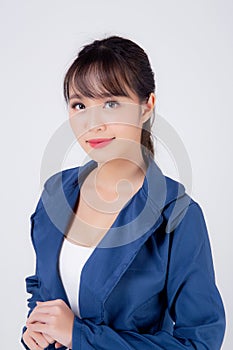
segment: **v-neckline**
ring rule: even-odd
[[[149,165],[148,163],[146,170],[141,186],[138,189],[126,202],[120,210],[114,220],[110,227],[108,228],[96,245],[91,246],[89,245],[84,245],[78,244],[79,246],[89,248],[94,248],[92,253],[89,258],[90,259],[92,254],[94,254],[95,250],[100,247],[105,238],[114,227],[119,220],[120,215],[121,216],[122,212],[126,210],[130,204],[136,197],[139,193],[143,191],[147,177],[148,173]],[[81,192],[81,189],[88,176],[90,175],[92,171],[94,171],[97,166],[97,162],[94,161],[91,165],[92,165],[90,171],[83,172],[80,176],[80,178],[79,183],[76,183],[78,187],[78,190],[77,195],[73,209],[76,208],[75,211],[74,215],[76,215],[77,209],[77,207],[79,204]],[[67,237],[67,228],[69,227],[69,223],[66,228],[66,232],[63,236]],[[69,234],[69,230],[68,228],[68,232]]]

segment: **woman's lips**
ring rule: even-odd
[[[113,138],[101,138],[88,140],[89,143],[91,147],[96,148],[100,148],[104,147],[110,143],[115,137]]]

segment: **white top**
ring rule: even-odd
[[[89,257],[92,253],[95,247],[88,247],[77,245],[72,243],[68,240],[64,238],[63,244],[61,250],[59,261],[59,266],[61,278],[72,310],[74,314],[81,318],[80,314],[79,303],[79,294],[80,278],[82,269]]]

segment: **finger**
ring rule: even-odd
[[[28,319],[32,319],[30,318],[35,316],[35,315],[39,313],[42,314],[48,314],[52,315],[59,314],[59,313],[64,306],[64,304],[62,308],[62,305],[58,303],[57,304],[51,305],[37,306],[36,309],[32,310],[35,311],[31,313]]]
[[[42,307],[39,306],[35,307],[33,311],[28,318],[29,319],[34,315],[38,313],[47,313],[47,314],[51,313],[51,312],[54,307],[58,307],[56,306],[44,306]]]
[[[36,313],[30,315],[26,322],[26,326],[33,323],[37,322],[44,323],[48,323],[50,319],[51,315],[43,313],[36,312]]]
[[[55,348],[57,349],[63,346],[63,345],[58,342],[55,343]]]
[[[23,336],[24,343],[28,346],[29,349],[38,350],[43,350],[43,348],[41,348],[29,334],[26,330]]]
[[[54,299],[56,300],[51,300],[42,302],[38,301],[36,303],[38,307],[52,306],[57,305],[61,305],[65,303],[62,299]]]
[[[27,325],[27,329],[28,328],[30,333],[33,332],[37,332],[46,334],[50,336],[49,333],[49,328],[47,324],[45,324],[37,322],[38,323],[32,323]]]
[[[43,335],[46,340],[47,340],[49,344],[53,344],[55,341],[53,338],[48,335],[44,333]]]
[[[35,350],[42,350],[48,346],[48,343],[45,341],[43,341],[41,334],[32,332],[30,334],[28,331],[26,335],[25,333],[24,341],[29,348]]]
[[[33,332],[31,332],[30,335],[36,343],[39,346],[43,349],[49,346],[49,343],[48,342],[41,333]]]
[[[57,303],[55,304],[54,304],[39,306],[36,307],[36,311],[35,309],[32,311],[35,311],[31,313],[28,319],[30,320],[34,317],[36,317],[35,315],[39,314],[37,313],[43,314],[54,315],[58,315],[62,312],[61,311],[69,308],[64,302],[63,306],[61,303]]]

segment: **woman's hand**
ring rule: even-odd
[[[30,329],[26,329],[26,330],[23,334],[23,340],[30,350],[42,350],[47,347],[51,344],[55,342],[54,341],[53,339],[42,334],[38,332],[34,332],[29,330]]]
[[[72,347],[72,334],[74,318],[74,314],[62,299],[58,299],[44,302],[37,302],[37,306],[33,310],[28,319],[26,325],[30,333],[42,333],[43,337],[50,337],[46,339],[54,339],[56,342],[55,347],[57,348],[63,345],[71,349]],[[40,350],[40,348],[37,349]]]

